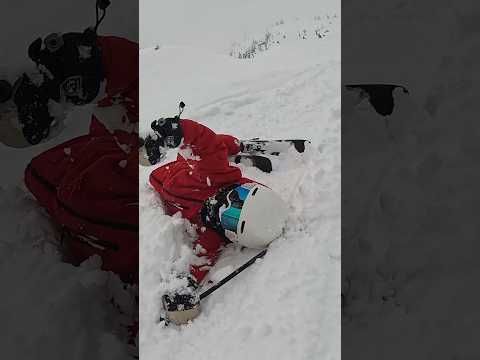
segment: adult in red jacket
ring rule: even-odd
[[[159,167],[151,173],[150,181],[163,200],[165,210],[170,216],[178,212],[196,226],[198,237],[194,243],[194,252],[198,258],[191,266],[186,287],[163,298],[171,316],[174,312],[178,322],[185,322],[190,316],[178,315],[179,310],[189,309],[197,300],[195,290],[219,256],[222,246],[231,241],[247,247],[258,248],[265,247],[282,233],[287,215],[286,206],[279,195],[267,187],[242,176],[241,169],[229,164],[229,157],[241,151],[242,144],[234,137],[227,135],[218,135],[208,128],[194,121],[177,117],[155,121],[152,126],[161,142],[169,147],[180,147],[176,161]]]
[[[102,83],[106,83],[104,98],[98,102],[98,106],[121,104],[125,109],[123,117],[119,123],[132,124],[131,130],[109,129],[92,114],[90,132],[56,146],[33,159],[25,170],[25,184],[61,229],[66,260],[76,264],[95,254],[100,255],[103,262],[102,268],[116,272],[126,281],[138,283],[138,132],[138,66],[138,44],[122,38],[97,36],[91,33],[69,33],[63,35],[53,34],[43,40],[39,39],[30,46],[29,55],[46,75],[46,81],[37,91],[43,98],[47,92],[49,97],[59,102],[64,101],[79,105],[89,103],[99,96]],[[27,104],[24,122],[31,130],[24,134],[28,141],[35,142],[45,134],[38,131],[39,124],[50,124],[45,119],[45,112],[28,105],[28,95],[32,84],[23,84],[16,93],[17,107],[21,108],[22,101]]]

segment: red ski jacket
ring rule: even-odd
[[[192,274],[200,283],[217,259],[221,248],[226,242],[216,231],[205,227],[200,217],[200,212],[203,202],[214,194],[223,186],[235,183],[241,184],[253,181],[242,177],[240,169],[229,164],[228,156],[237,154],[240,149],[238,139],[228,135],[218,135],[208,128],[192,120],[184,119],[179,121],[184,135],[176,161],[162,166],[154,170],[150,176],[150,182],[160,195],[164,203],[166,213],[172,215],[179,212],[197,228],[198,237],[194,244],[194,253],[202,260],[194,263],[201,265],[192,265],[190,270]]]
[[[102,52],[102,62],[104,66],[106,79],[107,79],[106,88],[107,97],[98,103],[99,106],[107,106],[117,103],[121,103],[127,111],[130,122],[138,122],[139,114],[139,81],[138,77],[139,67],[139,49],[138,44],[123,38],[109,36],[107,37],[98,37],[98,43]]]
[[[111,133],[92,115],[89,133],[56,146],[32,159],[25,172],[25,184],[41,205],[48,211],[52,218],[61,228],[68,259],[72,263],[77,264],[94,254],[100,255],[103,262],[102,268],[116,272],[126,281],[138,282],[138,134],[117,130]],[[125,108],[129,118],[123,121],[138,122],[138,45],[125,39],[114,37],[100,37],[98,41],[102,51],[103,64],[106,71],[107,96],[98,106],[105,106],[121,103]]]

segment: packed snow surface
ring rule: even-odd
[[[140,167],[140,357],[147,360],[220,359],[340,359],[340,40],[339,3],[329,15],[338,15],[328,26],[330,36],[302,39],[294,36],[250,59],[238,59],[229,55],[229,46],[244,41],[226,28],[224,37],[216,48],[205,40],[191,44],[187,38],[175,38],[169,43],[164,33],[160,34],[158,43],[152,40],[140,52],[141,76],[140,88],[141,130],[147,131],[151,122],[160,117],[175,114],[178,101],[183,100],[187,106],[182,117],[196,120],[218,133],[229,133],[241,139],[257,137],[266,139],[307,138],[313,142],[303,155],[292,149],[273,160],[274,170],[269,175],[251,167],[239,164],[244,176],[266,184],[276,190],[289,205],[290,213],[285,234],[273,242],[266,256],[202,302],[202,314],[189,325],[164,327],[158,320],[161,313],[161,295],[179,285],[175,275],[186,270],[193,255],[191,244],[195,235],[186,221],[177,215],[172,217],[165,215],[160,198],[148,183],[148,176],[155,167]],[[218,281],[258,252],[228,246],[209,276],[212,281]],[[297,23],[314,25],[315,17],[327,15],[320,3],[317,8]],[[285,32],[289,33],[297,20],[284,13]],[[162,164],[175,159],[177,150],[170,150]],[[247,38],[255,39],[265,35],[264,30],[247,34]],[[154,39],[154,33],[149,33],[147,38]],[[239,20],[230,19],[237,25]]]

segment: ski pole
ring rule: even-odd
[[[205,298],[222,286],[233,278],[241,272],[253,264],[258,259],[264,257],[267,252],[267,249],[264,249],[244,264],[227,276],[221,280],[216,284],[202,293],[200,295],[200,300],[204,299]]]

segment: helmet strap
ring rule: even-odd
[[[204,224],[209,227],[215,230],[220,230],[223,235],[224,230],[221,223],[220,216],[220,209],[223,205],[228,204],[226,197],[228,196],[229,192],[239,186],[239,184],[233,184],[220,188],[218,192],[214,195],[207,199],[204,203],[201,210],[201,218]]]

